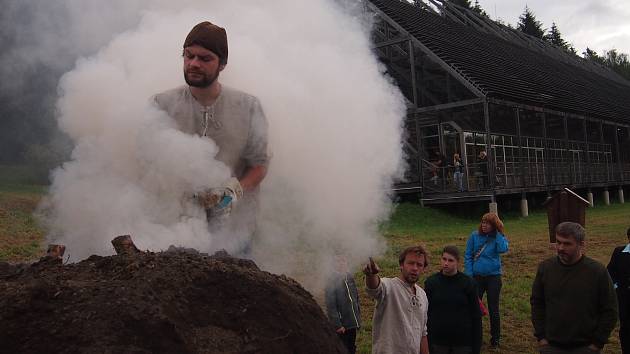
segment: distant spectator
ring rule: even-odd
[[[485,150],[481,150],[477,156],[476,165],[476,169],[475,176],[477,177],[478,189],[485,189],[489,187],[488,165],[487,154]]]
[[[617,318],[617,303],[611,279],[605,267],[600,263],[584,255],[585,231],[581,225],[571,222],[562,222],[555,228],[556,238],[557,257],[550,258],[540,263],[532,286],[531,303],[531,317],[534,329],[534,334],[538,341],[540,354],[571,353],[599,353],[607,342],[611,332],[615,326]]]
[[[502,284],[502,271],[500,254],[504,253],[508,251],[508,241],[504,234],[504,225],[496,213],[486,213],[482,218],[478,230],[473,231],[467,242],[465,257],[465,273],[474,278],[477,284],[479,298],[483,299],[484,293],[487,293],[487,301],[490,318],[491,346],[495,348],[499,346],[501,336],[499,303]]]
[[[439,150],[435,150],[432,157],[430,162],[432,163],[431,170],[432,175],[431,180],[436,186],[438,183],[441,176],[442,178],[444,168],[446,165],[446,158]]]
[[[453,165],[454,171],[453,175],[454,185],[457,189],[458,191],[463,192],[464,190],[463,182],[464,170],[464,165],[462,160],[459,154],[455,153],[453,156]]]
[[[344,344],[350,354],[356,353],[356,336],[361,324],[360,310],[358,292],[355,281],[352,274],[348,272],[347,261],[344,254],[337,254],[335,257],[335,269],[325,289],[325,297],[328,317],[334,325],[337,334]]]
[[[616,289],[620,322],[619,337],[623,354],[630,354],[630,227],[627,231],[628,244],[614,248],[614,250],[607,268]]]
[[[476,283],[471,277],[459,272],[460,252],[456,246],[446,246],[443,250],[441,258],[441,270],[428,278],[425,282],[425,290],[429,302],[428,319],[428,338],[431,354],[479,354],[481,345],[481,314]]]
[[[428,301],[425,293],[416,283],[428,264],[428,258],[425,249],[421,246],[406,248],[399,256],[400,273],[398,277],[392,278],[381,278],[377,275],[380,270],[375,262],[371,258],[364,270],[366,277],[366,293],[377,301],[373,316],[372,354],[428,354],[427,327],[427,317]]]

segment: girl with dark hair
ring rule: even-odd
[[[490,317],[491,339],[490,343],[492,347],[498,347],[500,339],[500,322],[499,301],[502,284],[501,276],[502,272],[500,254],[504,253],[508,251],[508,241],[504,234],[504,225],[496,213],[486,213],[482,218],[478,230],[473,231],[467,242],[465,257],[465,273],[475,279],[478,289],[479,298],[483,299],[484,293],[487,293],[488,308]]]

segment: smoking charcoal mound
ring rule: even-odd
[[[45,258],[31,265],[0,263],[0,353],[346,353],[333,329],[311,295],[292,279],[262,271],[251,261],[233,258],[224,253],[209,256],[184,250],[158,253],[142,252],[105,257],[92,256],[78,263],[63,265],[60,259]]]

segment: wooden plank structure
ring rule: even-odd
[[[408,113],[405,121],[406,137],[404,145],[409,167],[404,180],[397,184],[396,190],[401,193],[419,193],[424,203],[442,203],[488,199],[492,201],[500,194],[520,194],[563,189],[620,188],[630,185],[630,82],[604,67],[576,56],[540,40],[494,22],[469,10],[442,0],[416,0],[414,4],[398,0],[368,0],[365,7],[378,18],[373,31],[374,50],[407,99]],[[464,193],[455,184],[452,162],[455,152],[462,156]],[[440,154],[446,157],[446,163],[435,165]],[[479,158],[483,150],[487,155],[487,161]]]
[[[585,228],[586,224],[586,220],[585,216],[586,208],[591,204],[586,200],[567,188],[563,188],[565,189],[557,193],[543,203],[547,210],[549,231],[549,235],[550,243],[556,243],[555,229],[558,224],[568,221],[578,223]]]

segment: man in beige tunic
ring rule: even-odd
[[[372,258],[364,270],[366,277],[366,293],[377,301],[373,317],[372,354],[428,354],[427,323],[428,300],[424,290],[416,284],[428,263],[427,254],[422,246],[415,246],[403,250],[399,257],[400,275],[395,278],[381,278],[377,275],[380,270]]]
[[[266,175],[269,158],[267,150],[267,122],[260,103],[256,97],[221,84],[218,79],[220,73],[227,65],[228,51],[226,30],[209,22],[202,22],[193,27],[185,40],[183,47],[183,66],[184,78],[187,84],[155,95],[154,100],[158,107],[168,113],[175,121],[179,129],[188,134],[207,137],[216,143],[219,148],[216,159],[228,165],[233,177],[222,186],[208,186],[209,190],[221,190],[226,191],[221,197],[220,207],[231,210],[230,220],[227,226],[228,232],[240,245],[232,248],[248,248],[255,225],[256,196],[258,187]],[[209,222],[212,222],[211,210],[217,210],[201,203],[207,207]]]

